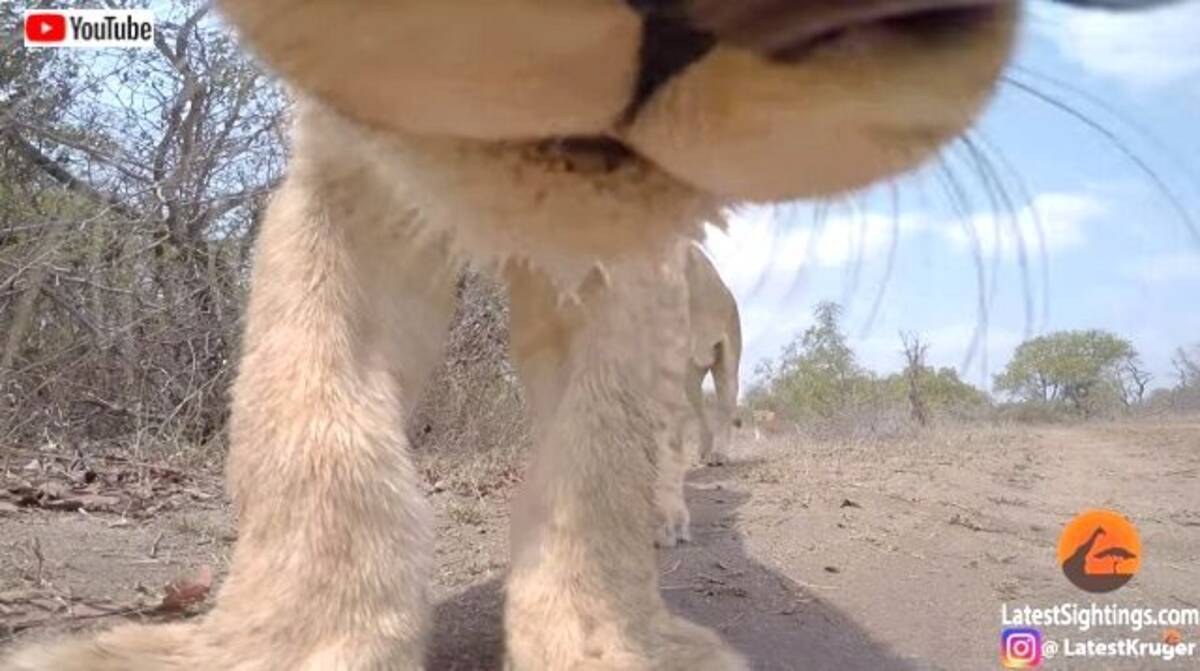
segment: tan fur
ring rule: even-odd
[[[219,4],[254,48],[296,88],[293,164],[261,227],[232,414],[228,478],[239,516],[239,539],[228,575],[208,616],[187,625],[119,628],[92,640],[28,647],[0,662],[2,671],[372,670],[421,668],[429,626],[430,523],[401,428],[441,347],[453,303],[453,277],[464,258],[493,265],[510,285],[514,355],[530,401],[536,455],[513,512],[512,564],[504,606],[508,667],[515,670],[624,669],[732,670],[746,665],[715,633],[670,614],[659,595],[654,552],[656,467],[661,418],[678,411],[686,358],[668,355],[688,346],[686,281],[677,252],[731,201],[840,193],[914,165],[969,124],[987,97],[1011,46],[1013,10],[936,41],[863,29],[867,47],[825,50],[797,64],[776,64],[738,47],[721,45],[662,87],[634,119],[623,118],[636,72],[641,23],[624,0],[272,0],[225,0]],[[640,155],[613,169],[591,167],[528,140],[571,134],[597,134],[622,139]]]
[[[732,430],[737,420],[737,401],[739,393],[739,374],[742,346],[740,317],[735,298],[706,254],[696,244],[688,245],[685,271],[689,293],[689,309],[691,340],[691,356],[686,391],[693,410],[700,419],[699,457],[707,464],[716,465],[728,460]],[[710,374],[713,378],[716,400],[715,415],[705,409],[702,387],[705,377]]]
[[[709,465],[718,465],[728,460],[732,429],[737,421],[738,376],[742,346],[740,319],[735,299],[709,258],[695,242],[687,242],[681,252],[687,309],[685,319],[687,339],[684,352],[680,353],[685,362],[681,391],[686,399],[686,410],[666,418],[662,441],[656,494],[659,510],[656,545],[669,548],[680,542],[690,542],[690,516],[684,496],[684,483],[686,474],[694,460],[686,439],[687,427],[697,426],[698,457]],[[702,383],[710,373],[713,379],[717,405],[711,411],[706,407]]]

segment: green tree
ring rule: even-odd
[[[922,364],[919,368],[907,368],[902,372],[890,375],[881,380],[887,398],[898,403],[905,402],[911,403],[911,395],[915,377],[915,383],[923,403],[931,415],[938,415],[961,410],[977,409],[987,406],[990,400],[986,393],[961,379],[956,369],[949,367],[936,368]]]
[[[803,332],[800,337],[785,347],[778,361],[761,365],[758,370],[760,381],[758,392],[750,394],[752,399],[765,397],[770,403],[791,414],[828,418],[866,398],[873,392],[874,378],[858,364],[841,328],[842,308],[834,302],[821,302],[814,310],[815,323]]]
[[[760,364],[756,370],[757,382],[747,393],[746,402],[752,408],[770,409],[800,421],[851,420],[855,428],[874,427],[901,408],[906,408],[917,423],[925,424],[936,416],[982,408],[991,404],[988,395],[960,379],[954,368],[935,368],[924,364],[926,346],[916,335],[902,334],[907,365],[901,372],[883,377],[861,367],[842,329],[842,308],[835,303],[822,302],[814,309],[814,323],[786,346],[776,360]]]
[[[1007,368],[995,378],[995,389],[1026,402],[1053,404],[1059,403],[1088,416],[1118,399],[1121,387],[1120,376],[1126,365],[1137,362],[1137,352],[1129,341],[1109,332],[1097,329],[1055,332],[1026,341],[1019,346]]]

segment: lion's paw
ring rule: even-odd
[[[689,526],[686,522],[681,526],[677,526],[670,523],[665,523],[658,527],[654,544],[658,548],[672,548],[681,545],[691,543],[692,539]]]
[[[505,671],[523,671],[535,669],[558,668],[576,671],[747,671],[749,667],[745,660],[711,630],[676,616],[663,614],[658,626],[650,626],[651,635],[636,642],[623,638],[593,637],[571,655],[560,649],[556,654],[547,654],[550,647],[544,643],[527,648],[538,652],[532,659],[522,659],[510,653],[505,662]]]
[[[666,507],[659,512],[659,519],[656,526],[654,546],[661,548],[670,548],[685,543],[690,543],[692,539],[690,529],[690,514],[684,502],[679,501],[677,505]]]
[[[661,650],[656,651],[656,658],[653,664],[646,667],[668,671],[744,671],[750,668],[744,659],[727,644],[712,630],[680,617],[671,615],[668,629],[664,634],[664,644]]]
[[[709,467],[717,467],[729,464],[731,460],[728,454],[722,451],[714,450],[708,454],[704,461],[705,465]]]

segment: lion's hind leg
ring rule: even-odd
[[[668,417],[659,440],[659,457],[657,464],[655,498],[657,518],[655,524],[655,545],[664,549],[691,542],[690,515],[684,492],[686,478],[690,463],[690,457],[684,442],[684,417],[674,416],[679,413],[668,413]]]
[[[729,462],[733,440],[733,430],[736,424],[741,422],[737,418],[737,405],[739,382],[738,376],[740,353],[727,337],[715,349],[716,355],[712,370],[716,400],[716,409],[711,419],[715,427],[714,431],[715,437],[711,442],[711,449],[706,461],[709,465],[720,465]]]

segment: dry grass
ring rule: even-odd
[[[490,278],[468,272],[459,282],[459,308],[451,328],[444,362],[435,372],[424,397],[414,413],[408,428],[418,466],[430,487],[473,497],[487,496],[516,482],[529,447],[529,434],[522,391],[509,356],[508,339],[508,304],[502,288]]]
[[[450,519],[460,525],[476,527],[481,525],[487,520],[485,509],[479,499],[469,498],[456,498],[449,504],[447,512]]]

